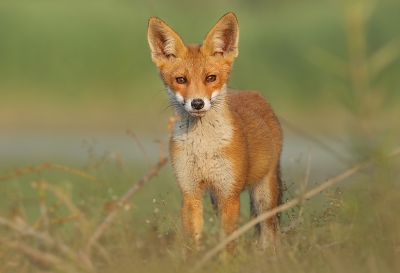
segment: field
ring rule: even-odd
[[[400,2],[393,0],[366,0],[208,1],[17,1],[0,1],[0,272],[238,272],[400,272],[400,125]],[[155,15],[167,22],[187,43],[200,42],[215,22],[228,10],[236,13],[240,27],[239,56],[235,62],[229,87],[239,90],[258,90],[273,106],[282,124],[285,137],[282,158],[282,175],[285,182],[284,205],[295,204],[281,212],[282,250],[275,257],[258,249],[251,228],[238,237],[238,249],[235,257],[220,251],[213,252],[220,243],[217,219],[212,211],[208,195],[204,196],[205,210],[205,227],[202,249],[194,250],[183,241],[179,213],[181,198],[168,163],[168,123],[172,112],[155,66],[151,61],[146,36],[148,18]],[[249,220],[248,195],[243,193],[239,227],[244,227]],[[325,183],[333,184],[311,196],[306,194]]]

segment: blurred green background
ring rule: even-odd
[[[0,6],[0,75],[1,115],[0,119],[2,130],[27,129],[75,130],[104,129],[121,130],[128,128],[161,132],[169,112],[164,110],[167,104],[161,81],[157,78],[157,70],[151,61],[146,37],[147,19],[152,16],[160,17],[176,30],[187,43],[201,42],[207,32],[222,15],[229,11],[236,12],[240,25],[240,54],[235,63],[230,83],[231,88],[258,90],[264,94],[282,117],[301,119],[304,114],[308,118],[322,119],[337,124],[340,117],[331,113],[347,107],[354,108],[351,87],[347,76],[341,78],[335,72],[342,69],[340,73],[347,74],[346,68],[338,65],[339,60],[348,63],[348,38],[345,14],[349,1],[314,1],[310,0],[294,1],[142,1],[127,1],[1,1]],[[363,10],[373,9],[365,23],[366,57],[370,57],[386,45],[399,38],[399,22],[400,2],[394,0],[360,1],[366,4]],[[379,87],[385,94],[384,109],[396,108],[400,94],[400,61],[397,57],[375,77],[370,79],[370,84]]]

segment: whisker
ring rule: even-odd
[[[161,89],[157,91],[156,91],[155,95],[154,93],[150,101],[153,102],[153,101],[157,95],[158,95],[162,92],[166,90],[165,89],[166,88]]]

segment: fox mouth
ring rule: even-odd
[[[201,111],[192,111],[189,113],[193,116],[198,117],[202,117],[206,115],[207,111],[205,110]]]

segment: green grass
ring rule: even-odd
[[[400,196],[399,186],[399,156],[379,159],[340,186],[329,189],[282,214],[282,253],[275,257],[256,249],[251,231],[239,239],[238,253],[234,256],[224,255],[215,257],[199,272],[257,272],[266,270],[274,272],[322,272],[352,272],[361,270],[371,272],[396,272],[400,267],[397,257],[399,250],[400,236],[399,232],[400,225],[397,201]],[[50,169],[26,175],[18,175],[1,183],[1,216],[17,223],[22,221],[31,226],[37,231],[63,241],[72,251],[79,253],[83,250],[88,238],[100,222],[115,209],[116,202],[146,171],[147,167],[122,168],[130,163],[91,159],[83,170],[104,181],[103,185],[68,172]],[[205,195],[205,224],[203,246],[199,251],[189,251],[187,260],[183,260],[184,243],[182,238],[179,214],[180,196],[168,166],[136,193],[133,197],[119,212],[99,240],[100,248],[94,247],[91,260],[96,272],[158,272],[162,267],[165,272],[188,272],[208,250],[218,243],[218,224],[207,197]],[[35,272],[41,269],[64,272],[85,272],[76,261],[68,260],[57,247],[45,246],[42,241],[30,236],[18,237],[16,232],[2,226],[0,239],[18,240],[22,243],[30,245],[40,253],[50,253],[66,259],[67,263],[49,263],[33,258],[21,249],[15,249],[4,243],[0,248],[1,272],[12,272],[17,268],[22,272]],[[284,200],[291,200],[303,182],[305,169],[285,193]],[[59,192],[79,210],[87,227],[55,190]],[[249,219],[248,204],[244,204],[239,224],[243,225]],[[49,183],[48,187],[41,187],[42,182]],[[43,207],[47,212],[44,219]],[[45,218],[49,223],[46,229]]]

